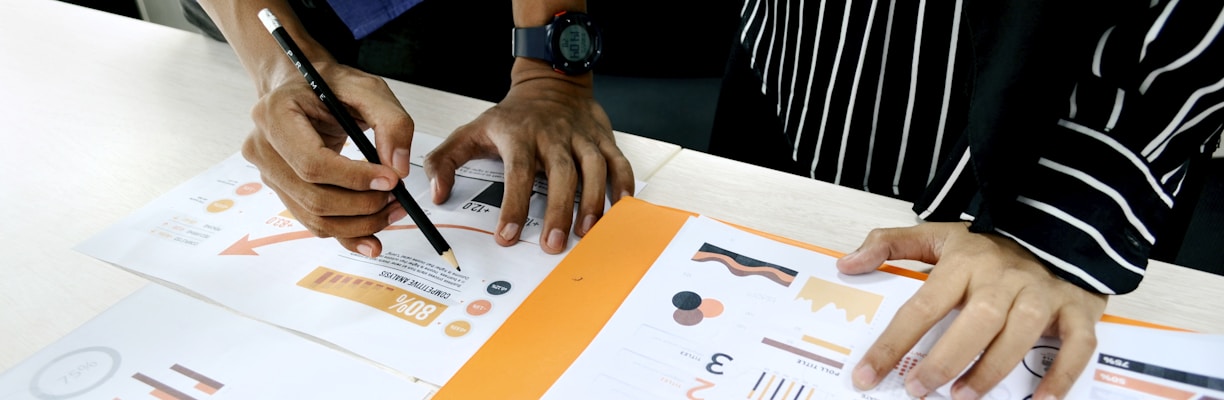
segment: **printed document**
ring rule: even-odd
[[[799,400],[830,399],[909,399],[904,389],[905,374],[922,361],[956,315],[952,313],[933,328],[909,351],[873,391],[860,392],[851,385],[850,372],[905,302],[923,283],[917,279],[881,271],[862,275],[840,275],[835,266],[835,256],[754,234],[705,217],[690,217],[591,342],[551,386],[544,397],[550,399],[776,399]],[[1085,399],[1155,398],[1204,399],[1224,398],[1224,374],[1218,361],[1224,356],[1224,336],[1182,332],[1101,322],[1097,329],[1099,344],[1095,355],[1068,398]],[[1028,399],[1059,351],[1059,340],[1044,337],[1034,344],[1017,366],[983,399]],[[950,383],[929,394],[928,399],[950,398]]]
[[[459,169],[449,202],[433,205],[429,183],[421,166],[425,155],[440,143],[442,139],[418,132],[414,137],[412,169],[404,184],[452,247],[463,271],[457,271],[440,257],[408,217],[377,234],[383,244],[383,254],[374,260],[342,248],[334,239],[317,238],[296,221],[273,191],[261,183],[259,171],[237,154],[178,187],[78,246],[78,251],[164,283],[194,293],[262,320],[313,336],[434,385],[444,385],[564,256],[545,254],[538,245],[547,190],[546,182],[538,178],[531,199],[531,208],[521,236],[524,241],[509,247],[498,246],[493,238],[504,190],[501,162],[476,159]],[[360,160],[360,154],[350,141],[341,154]],[[578,238],[571,235],[570,247]]]
[[[355,357],[280,328],[242,316],[163,286],[150,284],[132,294],[85,324],[0,375],[0,399],[56,399],[316,399],[371,398],[425,399],[432,388]]]

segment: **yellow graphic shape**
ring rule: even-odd
[[[289,210],[286,209],[279,213],[278,216],[290,219],[292,219],[296,220],[296,219]]]
[[[822,347],[845,355],[850,355],[850,349],[846,347],[835,344],[818,338],[806,335],[803,335],[801,339],[802,341]]]
[[[883,300],[883,296],[862,290],[815,278],[809,278],[795,298],[810,300],[813,313],[830,304],[846,312],[846,321],[850,322],[861,316],[866,317],[866,321],[869,325]]]
[[[447,336],[454,337],[460,337],[466,335],[471,329],[471,324],[466,321],[459,320],[451,323],[447,325],[444,331]]]
[[[221,199],[213,202],[206,206],[206,210],[211,213],[219,213],[227,210],[233,207],[234,201],[230,199]]]
[[[366,278],[348,274],[322,267],[318,267],[298,282],[298,286],[358,302],[364,304],[420,326],[427,326],[448,307],[447,306],[420,295]]]

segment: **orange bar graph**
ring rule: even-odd
[[[1194,397],[1195,393],[1157,384],[1147,381],[1112,373],[1099,369],[1096,370],[1094,379],[1098,382],[1117,386],[1160,397],[1166,399],[1184,399],[1188,400]]]
[[[301,287],[347,299],[369,306],[420,326],[428,326],[440,314],[446,310],[447,306],[429,298],[397,287],[376,283],[368,278],[347,274],[320,266],[296,283]]]

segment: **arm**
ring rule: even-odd
[[[633,177],[630,165],[615,143],[610,122],[607,115],[593,97],[593,73],[574,76],[559,74],[543,61],[519,57],[511,70],[511,87],[505,98],[473,121],[459,128],[426,159],[426,169],[434,189],[434,203],[441,203],[449,197],[456,168],[472,158],[500,157],[506,166],[506,187],[495,240],[504,247],[516,243],[526,220],[533,181],[537,171],[546,174],[548,181],[548,202],[540,244],[544,251],[555,254],[565,250],[572,224],[575,235],[584,235],[602,214],[606,190],[613,201],[633,193]],[[517,1],[513,3],[515,25],[520,27],[545,26],[558,11],[585,11],[585,0]],[[576,222],[574,218],[574,196],[580,184],[581,190]]]
[[[1041,146],[1037,163],[1030,168],[1026,179],[1018,180],[1019,196],[1008,207],[1009,213],[996,221],[996,230],[1021,242],[1040,257],[1055,274],[1087,290],[1107,294],[1123,294],[1134,290],[1141,282],[1152,246],[1172,211],[1192,159],[1213,151],[1224,117],[1220,104],[1224,104],[1224,42],[1216,25],[1224,22],[1224,12],[1218,4],[1184,2],[1154,6],[1140,17],[1118,24],[1099,36],[1090,65],[1083,69],[1068,103],[1072,109],[1057,121],[1052,145]],[[1034,224],[1046,227],[1042,232],[1033,229]]]
[[[955,379],[953,396],[984,394],[1010,372],[1040,334],[1061,338],[1061,351],[1032,398],[1063,398],[1089,361],[1096,343],[1094,327],[1104,311],[1107,295],[1131,292],[1141,281],[1155,233],[1169,213],[1191,157],[1211,150],[1224,118],[1219,106],[1223,101],[1224,69],[1218,27],[1224,16],[1221,4],[1166,2],[1121,19],[1094,37],[1092,55],[1073,65],[1075,87],[1060,118],[1043,127],[1049,134],[1036,141],[1031,162],[1011,165],[1022,172],[991,183],[1013,189],[1011,197],[994,199],[972,225],[925,223],[913,228],[874,231],[857,252],[839,261],[838,268],[847,273],[864,273],[887,259],[910,258],[936,264],[924,286],[901,310],[852,375],[857,387],[873,387],[931,326],[956,307],[962,311],[924,360],[905,377],[908,392],[918,397]]]
[[[381,254],[381,243],[373,234],[405,216],[406,212],[393,200],[389,192],[408,172],[413,123],[382,79],[337,63],[330,53],[309,35],[285,1],[201,1],[203,7],[221,30],[255,83],[259,100],[251,111],[256,127],[244,143],[243,156],[259,168],[264,182],[275,191],[294,217],[318,237],[335,237],[347,249],[372,257]],[[349,159],[338,154],[347,139],[346,135],[258,19],[257,12],[265,7],[271,9],[336,94],[350,109],[363,129],[373,128],[380,158],[389,164],[381,165]]]
[[[295,66],[291,65],[281,49],[256,17],[257,12],[264,8],[270,9],[314,64],[335,64],[331,54],[310,36],[297,18],[292,8],[284,1],[241,1],[201,0],[200,4],[223,33],[238,56],[240,61],[254,82],[259,96],[263,96],[278,86],[299,76]]]

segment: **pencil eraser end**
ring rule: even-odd
[[[258,12],[258,16],[265,27],[269,32],[273,31],[277,28],[281,27],[281,25],[273,13],[269,9],[265,8]]]

